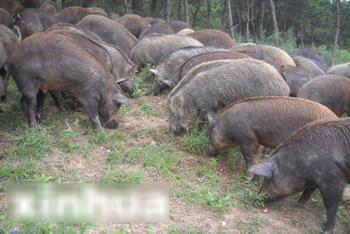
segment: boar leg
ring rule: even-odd
[[[7,92],[7,88],[8,84],[9,76],[10,75],[9,72],[6,72],[5,68],[1,68],[3,69],[0,69],[0,76],[2,77],[2,81],[1,98],[1,102],[4,102],[6,99]],[[5,72],[6,74],[3,73]]]
[[[46,94],[44,94],[40,89],[37,95],[37,119],[41,120],[40,121],[40,122],[44,122],[46,118],[45,119],[44,112],[44,105]]]
[[[82,101],[81,104],[84,111],[88,114],[91,125],[93,129],[97,132],[101,131],[102,130],[102,126],[99,119],[98,109],[98,105],[96,102],[87,100],[86,101]]]
[[[316,187],[311,187],[313,188],[309,188],[305,189],[301,197],[299,198],[298,203],[302,205],[304,205],[310,198],[313,192],[315,191]]]
[[[62,97],[61,92],[57,91],[49,91],[49,92],[51,96],[54,100],[56,107],[63,111],[65,111],[65,110],[62,103]]]
[[[27,96],[23,95],[21,99],[21,103],[24,110],[28,119],[28,123],[30,127],[36,127],[37,124],[35,118],[34,109],[36,98],[36,96],[34,95]]]
[[[257,163],[257,157],[259,153],[260,149],[260,145],[254,142],[240,142],[239,145],[245,161],[246,163],[246,167],[247,169]],[[247,172],[247,176],[251,178],[253,174]]]
[[[338,205],[341,200],[344,187],[347,183],[338,183],[340,182],[334,183],[339,180],[339,178],[335,179],[337,180],[327,180],[331,182],[327,183],[323,183],[319,188],[326,208],[327,216],[327,220],[326,224],[323,229],[324,232],[333,230],[335,226],[336,212],[337,214]]]

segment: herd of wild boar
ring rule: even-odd
[[[100,132],[104,127],[119,128],[118,112],[123,104],[132,104],[128,98],[133,93],[136,71],[150,64],[156,66],[150,70],[154,75],[152,90],[155,96],[166,90],[170,92],[167,98],[166,107],[169,112],[169,134],[177,134],[187,131],[199,120],[207,121],[209,128],[209,140],[208,155],[216,155],[238,145],[245,160],[248,176],[257,175],[265,177],[260,192],[268,195],[266,201],[275,201],[303,190],[299,203],[304,204],[316,188],[320,189],[327,212],[327,222],[323,230],[327,232],[334,230],[336,213],[345,185],[350,182],[350,118],[341,118],[344,113],[350,115],[350,63],[337,65],[330,68],[328,60],[321,54],[306,48],[299,48],[289,54],[276,47],[250,43],[237,45],[225,32],[212,29],[196,31],[187,23],[180,21],[166,22],[162,19],[144,18],[135,14],[128,14],[121,17],[112,12],[108,14],[98,7],[85,8],[75,6],[62,9],[56,2],[49,1],[42,4],[37,0],[25,0],[22,5],[13,0],[1,0],[0,5],[0,82],[1,101],[5,101],[9,78],[13,78],[22,96],[20,100],[30,126],[34,127],[45,119],[43,108],[45,97],[48,93],[53,97],[57,107],[63,109],[62,94],[72,97],[88,115],[93,129]],[[266,162],[257,164],[257,157],[261,146],[275,149]]]

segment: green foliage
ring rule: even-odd
[[[133,90],[132,97],[136,98],[141,96],[146,95],[151,93],[151,89],[149,87],[145,87],[142,85],[146,82],[150,82],[153,75],[149,70],[152,66],[151,64],[145,64],[147,65],[143,68],[141,70],[140,74],[137,76],[135,76],[135,85],[133,88]]]
[[[207,127],[203,126],[203,123],[197,123],[179,140],[181,145],[187,150],[192,153],[197,153],[201,155],[204,155],[207,149],[209,140],[208,137],[208,131]]]
[[[49,176],[47,178],[43,172],[42,176],[40,176],[34,175],[35,178],[38,183],[46,183],[53,177]]]

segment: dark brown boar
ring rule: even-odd
[[[86,16],[92,14],[88,9],[81,7],[76,6],[72,6],[72,7],[65,8],[55,15],[55,19],[56,19],[60,22],[67,23],[76,24],[82,19]]]
[[[284,51],[276,47],[267,45],[259,45],[252,43],[249,43],[245,44],[241,44],[231,48],[230,50],[233,51],[241,53],[252,52],[257,52],[265,54],[271,58],[278,66],[287,65],[295,66],[295,64],[291,57]],[[247,55],[251,56],[248,54],[247,54]]]
[[[103,41],[101,38],[94,33],[89,30],[86,30],[74,24],[64,23],[58,23],[53,25],[44,32],[48,32],[56,30],[67,30],[76,32],[82,34],[91,38],[95,40],[95,41],[99,41],[99,42]]]
[[[326,106],[330,109],[340,118],[345,112],[350,117],[350,82],[349,78],[343,76],[337,75],[323,75],[325,76],[320,76],[313,79],[304,85],[299,92],[298,97],[308,99],[319,103]]]
[[[53,1],[46,1],[48,2],[44,2],[39,9],[47,14],[52,16],[53,17],[59,12],[62,10],[61,6],[57,3]]]
[[[137,38],[139,38],[140,34],[140,30],[141,28],[144,24],[148,24],[148,21],[142,17],[136,14],[126,14],[118,19],[117,22],[118,23],[122,25],[127,29]]]
[[[346,184],[350,182],[350,148],[349,144],[350,140],[350,118],[345,119],[318,121],[308,124],[298,130],[278,146],[265,163],[258,164],[248,169],[249,172],[265,177],[259,193],[265,193],[267,196],[266,202],[271,202],[279,200],[296,193],[303,191],[302,195],[298,202],[303,205],[309,200],[313,192],[318,188],[322,196],[327,215],[327,221],[323,229],[323,233],[334,233],[336,215],[339,203],[342,197],[342,193]]]
[[[214,46],[221,47],[227,49],[229,49],[237,45],[231,37],[227,34],[221,31],[213,29],[206,29],[208,30],[204,30],[196,31],[187,35],[192,37],[196,39],[205,45],[210,46]]]
[[[203,46],[203,44],[191,37],[187,36],[172,34],[162,34],[154,33],[141,38],[134,44],[130,51],[128,55],[131,60],[136,65],[138,69],[142,68],[148,63],[153,64],[151,65],[156,65],[159,60],[166,54],[171,51],[184,47],[191,46]]]
[[[163,23],[159,24],[159,23],[151,26],[147,29],[142,32],[139,37],[140,38],[149,34],[154,33],[171,34],[175,34],[174,30],[169,26]]]
[[[12,15],[16,14],[20,12],[25,9],[23,5],[18,2],[14,0],[1,0],[0,3],[0,8],[2,8],[9,12]]]
[[[15,28],[14,27],[14,21],[12,16],[9,12],[2,8],[0,8],[0,24],[2,24],[6,26],[11,29]]]
[[[242,99],[229,105],[218,113],[215,117],[208,116],[209,124],[209,138],[210,140],[208,154],[213,156],[226,151],[237,146],[239,146],[245,160],[247,169],[257,163],[257,158],[261,145],[273,149],[275,148],[297,130],[308,123],[321,119],[339,119],[331,110],[320,104],[312,101],[299,98],[285,97],[255,97],[251,98]]]
[[[311,78],[316,78],[314,77],[325,75],[325,71],[324,73],[321,68],[320,68],[310,59],[300,56],[294,56],[292,58],[296,66],[297,67],[301,68],[308,72],[310,74]]]
[[[117,72],[111,57],[107,50],[101,45],[97,42],[82,34],[75,32],[67,30],[55,30],[51,32],[48,34],[53,33],[62,35],[67,37],[81,44],[84,48],[88,50],[99,59],[100,59],[111,73],[113,77],[116,81],[119,79]]]
[[[191,69],[200,64],[204,62],[214,61],[215,60],[236,59],[250,58],[249,56],[231,51],[213,51],[211,52],[207,52],[195,55],[191,57],[182,64],[181,67],[176,70],[170,77],[170,78],[162,80],[159,79],[159,81],[165,84],[170,88],[174,88],[180,81]]]
[[[186,28],[192,29],[193,31],[193,29],[188,23],[178,20],[175,20],[165,23],[170,26],[174,31],[176,33],[177,33],[182,30]]]
[[[20,13],[17,16],[15,23],[18,27],[22,36],[22,40],[23,39],[35,33],[42,32],[44,31],[53,25],[53,24],[58,23],[58,21],[54,19],[54,18],[42,11],[38,9],[33,8],[29,8],[24,10]]]
[[[303,85],[304,85],[311,80],[311,77],[308,72],[301,68],[288,65],[282,65],[281,68],[282,75],[287,84],[289,85],[290,89],[290,95],[288,95],[295,98],[298,94]]]
[[[15,49],[19,42],[19,39],[11,29],[2,24],[0,24],[0,76],[1,80],[0,85],[1,96],[0,94],[1,100],[2,101],[6,100],[6,96],[7,82],[5,78],[6,74],[6,62],[8,58],[8,57]]]
[[[326,66],[329,66],[330,64],[327,58],[322,54],[309,48],[297,48],[292,52],[290,53],[295,54],[303,57],[308,58],[315,62],[316,61]]]
[[[72,95],[77,102],[80,103],[83,109],[89,116],[91,122],[92,128],[98,131],[102,130],[101,123],[110,128],[117,128],[119,125],[117,118],[118,111],[122,103],[130,104],[126,97],[121,94],[120,88],[114,80],[112,76],[103,63],[90,52],[82,47],[79,43],[58,34],[46,34],[38,33],[27,38],[20,43],[12,53],[8,60],[8,68],[11,75],[15,81],[19,90],[22,94],[21,102],[28,119],[30,126],[37,126],[34,113],[34,106],[37,99],[37,114],[40,119],[44,119],[43,111],[43,107],[45,96],[48,91],[62,91],[67,92]]]
[[[114,21],[102,16],[96,15],[90,15],[79,21],[77,25],[82,28],[89,30],[93,32],[103,39],[106,42],[118,46],[123,52],[127,54],[130,50],[133,45],[137,42],[137,38],[128,31],[125,27]]]
[[[289,88],[278,72],[270,65],[259,60],[247,58],[248,59],[230,60],[219,60],[202,63],[191,70],[178,84],[169,94],[167,100],[167,107],[169,111],[170,121],[169,132],[172,134],[178,134],[183,130],[188,131],[193,124],[198,120],[207,118],[207,114],[213,115],[231,103],[243,98],[262,96],[287,96],[289,93]]]
[[[39,9],[41,6],[42,5],[40,1],[38,0],[24,0],[23,2],[21,1],[23,6],[26,8],[34,8]]]

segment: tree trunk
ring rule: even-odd
[[[178,20],[181,20],[182,22],[182,0],[178,0]]]
[[[201,0],[198,0],[197,2],[198,4],[194,14],[193,15],[193,23],[192,27],[194,28],[196,25],[196,21],[198,13],[200,8],[201,2]]]
[[[335,54],[338,41],[340,25],[340,0],[336,0],[336,30],[335,34],[333,47],[332,51],[331,60],[331,66],[335,65],[334,64]]]
[[[243,29],[242,31],[242,20],[240,14],[238,10],[243,8],[241,6],[237,6],[240,4],[237,4],[241,2],[239,0],[237,3],[237,0],[236,1],[236,6],[235,8],[236,16],[238,23],[239,30],[238,31],[238,41],[241,41],[242,33]]]
[[[254,6],[255,0],[251,0],[250,18],[250,28],[251,34],[253,38],[254,43],[257,43],[258,41],[255,28],[254,17]]]
[[[269,0],[271,16],[273,25],[275,40],[275,44],[278,48],[279,46],[279,42],[278,29],[277,22],[276,18],[275,7],[273,3],[273,0]]]
[[[258,24],[258,28],[259,40],[260,42],[264,40],[263,24],[264,14],[264,0],[260,0],[259,3],[259,9]]]
[[[207,4],[208,16],[208,29],[212,28],[211,27],[211,17],[212,13],[211,4],[211,0],[207,0]]]
[[[226,4],[224,4],[224,6],[222,16],[222,26],[224,26],[225,20],[226,6]]]
[[[128,14],[128,4],[127,0],[124,0],[125,12],[125,14]]]
[[[228,20],[228,24],[230,32],[230,35],[233,40],[235,40],[234,37],[234,30],[232,16],[231,5],[230,0],[225,0],[227,12]]]
[[[156,10],[157,4],[157,0],[152,0],[151,3],[151,12],[155,12]]]
[[[303,47],[304,47],[303,36],[303,14],[302,9],[303,11],[302,4],[302,0],[300,3],[300,39],[302,46]]]
[[[246,43],[249,43],[249,22],[250,20],[249,21],[250,10],[249,12],[250,8],[250,5],[249,0],[246,0],[247,8],[246,23]]]
[[[185,14],[185,22],[189,24],[189,11],[188,4],[188,0],[184,0]]]
[[[166,4],[165,15],[165,20],[166,22],[170,22],[171,5],[171,0],[166,0]]]
[[[287,0],[285,0],[285,2],[283,6],[283,23],[284,21],[283,30],[283,38],[285,42],[286,40],[286,34],[285,36],[286,32],[286,17],[287,19],[286,14],[286,8]]]
[[[140,15],[140,4],[139,0],[132,0],[131,7],[131,8],[133,12],[134,13]]]

